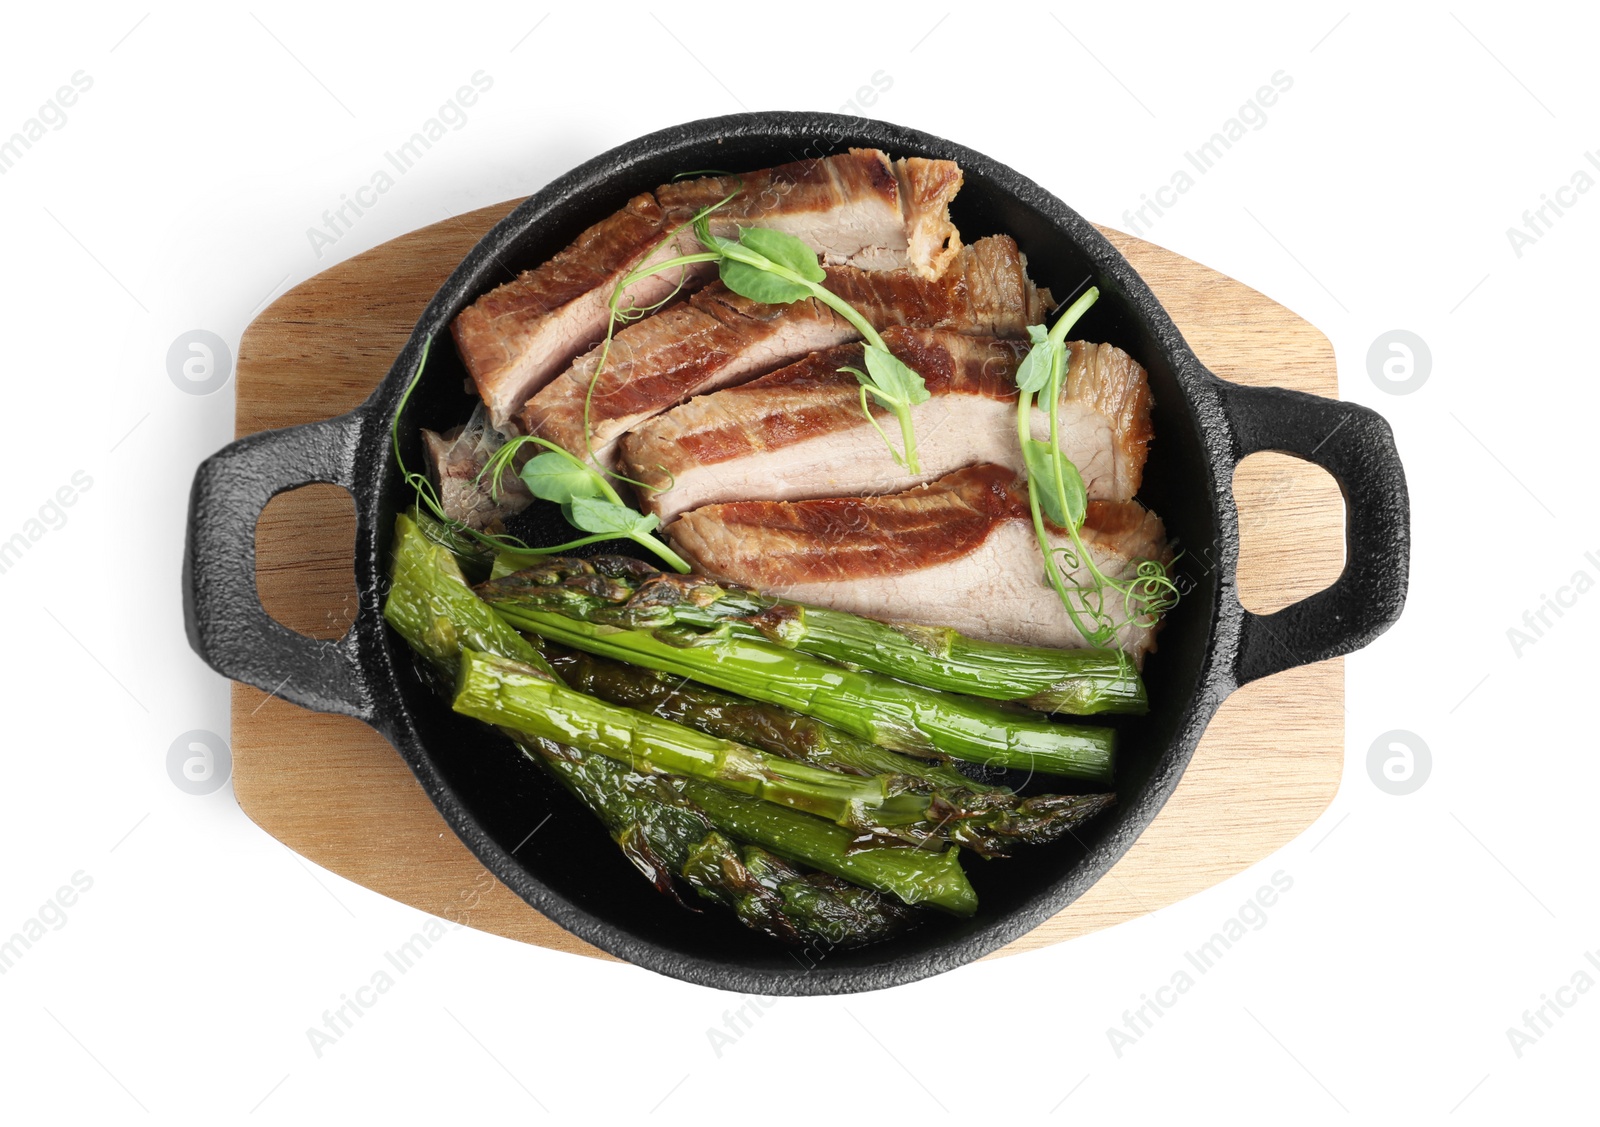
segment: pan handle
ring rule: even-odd
[[[1389,425],[1378,413],[1357,404],[1279,388],[1247,386],[1219,380],[1219,399],[1234,433],[1234,463],[1259,450],[1282,452],[1320,465],[1338,482],[1346,504],[1346,557],[1344,569],[1331,586],[1272,614],[1258,615],[1244,610],[1235,665],[1236,684],[1241,685],[1287,669],[1347,654],[1368,644],[1398,619],[1406,598],[1409,564],[1409,504],[1405,476]]]
[[[338,417],[301,426],[259,433],[236,441],[204,461],[197,470],[191,491],[184,561],[184,607],[189,644],[216,671],[310,709],[372,719],[371,692],[360,670],[356,653],[361,611],[344,638],[336,642],[315,640],[291,630],[271,618],[261,604],[256,584],[255,528],[262,509],[275,495],[310,483],[327,482],[352,490],[355,480],[355,459],[367,417],[362,408]]]

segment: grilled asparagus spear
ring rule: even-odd
[[[1112,804],[1113,795],[1040,795],[1024,799],[1008,789],[979,783],[949,766],[910,757],[871,745],[814,719],[774,705],[745,700],[676,677],[544,643],[541,651],[560,677],[571,687],[606,701],[666,719],[775,754],[851,774],[898,776],[906,789],[931,796],[930,815],[944,826],[943,836],[984,856],[1003,856],[1018,842],[1033,844],[1060,838]]]
[[[391,558],[391,586],[383,608],[385,619],[439,675],[454,679],[461,647],[466,646],[530,664],[554,675],[538,650],[475,595],[464,577],[455,554],[427,532],[427,522],[418,522],[414,513],[397,515]]]
[[[731,908],[747,926],[788,943],[821,940],[834,947],[853,947],[879,941],[900,931],[915,919],[915,912],[897,899],[824,873],[806,872],[760,846],[740,846],[716,830],[709,815],[683,795],[681,780],[635,772],[618,762],[599,755],[586,755],[552,742],[516,736],[525,753],[540,762],[585,805],[598,814],[629,860],[664,893],[677,897],[675,876],[702,896]]]
[[[1109,783],[1113,775],[1114,732],[1109,728],[1061,724],[985,701],[945,694],[872,672],[848,669],[807,653],[719,632],[689,636],[599,624],[550,608],[538,582],[525,571],[480,585],[477,592],[511,625],[577,649],[680,676],[815,717],[873,744],[912,754],[945,754],[964,760]]]
[[[564,687],[545,672],[524,663],[463,648],[453,704],[455,710],[491,724],[603,754],[646,772],[702,778],[754,797],[800,810],[861,831],[871,822],[891,826],[924,822],[929,803],[925,796],[898,792],[891,776],[849,776],[778,757],[641,712],[620,708]]]
[[[678,862],[674,872],[703,896],[729,905],[749,925],[784,940],[825,940],[833,946],[862,946],[893,936],[912,916],[902,900],[816,872],[804,872],[756,845],[737,845],[710,829],[710,817],[675,792],[681,781],[637,774],[604,757],[510,733],[609,827],[629,859],[660,887],[670,888],[670,879],[659,867],[669,858]],[[395,520],[394,567],[384,617],[436,673],[454,677],[463,638],[507,658],[542,664],[540,654],[471,593],[454,558],[411,513]],[[914,864],[903,864],[893,883],[913,894],[926,887],[958,908],[974,899],[951,849],[921,874]],[[818,847],[807,815],[795,815],[792,852],[802,856]],[[819,868],[843,868],[835,853],[851,845],[822,841]]]
[[[958,862],[958,850],[886,847],[861,848],[860,830],[848,826],[852,819],[902,819],[910,826],[924,825],[930,804],[925,795],[896,794],[874,807],[867,802],[882,791],[883,778],[864,779],[823,771],[790,761],[773,761],[747,748],[639,713],[615,708],[563,687],[530,665],[463,649],[453,708],[465,714],[526,736],[559,741],[651,772],[680,774],[683,792],[719,826],[729,819],[731,834],[827,872],[897,895],[908,904],[923,902],[961,914],[970,914],[976,899]],[[743,798],[782,813],[735,816],[746,807],[723,800]],[[836,805],[854,787],[855,804]],[[873,826],[866,833],[879,836],[889,831]],[[809,807],[824,818],[803,812]]]
[[[645,629],[719,630],[742,639],[767,641],[847,665],[865,668],[938,690],[1018,703],[1040,711],[1078,714],[1147,712],[1148,702],[1143,682],[1126,657],[1113,650],[1065,650],[987,642],[969,638],[949,628],[890,624],[848,613],[767,597],[741,587],[719,584],[703,576],[665,573],[639,560],[607,555],[588,560],[553,556],[517,571],[512,557],[498,556],[491,578],[498,581],[517,573],[521,605],[553,610],[594,623]]]
[[[921,789],[992,790],[944,762],[916,758],[881,748],[798,712],[711,689],[683,677],[620,662],[552,643],[536,636],[531,640],[566,685],[608,702],[644,712],[779,755],[854,775],[901,775]]]

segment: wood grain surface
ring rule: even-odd
[[[355,720],[311,713],[237,683],[232,698],[233,785],[238,804],[258,825],[303,856],[355,882],[427,912],[527,943],[604,958],[609,957],[551,923],[488,874],[443,822],[397,753],[375,732]],[[1223,704],[1171,800],[1126,856],[1078,902],[998,954],[1041,947],[1142,915],[1214,885],[1292,841],[1323,812],[1338,788],[1343,758],[1343,666],[1338,659],[1287,672],[1247,686]],[[325,418],[357,406],[387,371],[426,302],[470,247],[519,200],[459,216],[386,243],[305,281],[276,300],[246,329],[237,352],[237,435]],[[1337,395],[1333,347],[1316,328],[1244,284],[1127,234],[1101,228],[1153,288],[1201,359],[1223,379]],[[1329,584],[1343,565],[1343,506],[1337,486],[1322,470],[1282,455],[1258,453],[1241,464],[1233,485],[1241,515],[1240,597],[1252,611],[1276,610]],[[267,507],[257,529],[258,589],[270,614],[315,639],[343,636],[355,604],[352,564],[354,503],[340,488],[321,484],[279,496]]]

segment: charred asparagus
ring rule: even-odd
[[[416,519],[415,513],[397,515],[391,561],[391,587],[384,606],[384,617],[436,673],[453,680],[462,646],[467,646],[526,663],[549,672],[549,667],[537,649],[476,596],[466,582],[455,553],[428,532],[437,522]]]
[[[925,796],[897,792],[892,777],[846,775],[778,757],[647,714],[620,708],[561,686],[551,675],[522,662],[463,648],[453,704],[456,711],[494,725],[606,755],[645,772],[702,778],[751,796],[807,812],[862,831],[874,825],[914,825],[925,821],[929,803]]]
[[[1004,856],[1017,843],[1035,844],[1061,837],[1113,803],[1113,795],[1040,795],[1025,799],[1006,788],[981,784],[947,765],[914,758],[871,745],[812,718],[772,705],[743,699],[672,676],[548,644],[541,647],[549,663],[569,686],[601,699],[796,760],[856,775],[895,775],[906,789],[930,796],[930,814],[944,826],[942,835],[985,856]]]
[[[959,864],[956,848],[861,848],[861,838],[844,824],[863,816],[860,809],[841,808],[835,823],[802,812],[809,806],[831,812],[842,795],[852,792],[870,798],[883,781],[835,774],[788,761],[766,761],[767,771],[779,765],[789,773],[767,774],[753,766],[755,751],[638,713],[629,713],[561,687],[532,666],[463,649],[454,706],[459,712],[526,736],[562,742],[624,762],[632,759],[647,771],[661,771],[666,761],[682,767],[682,792],[733,835],[835,875],[897,895],[908,904],[923,902],[960,914],[970,914],[976,899]],[[925,796],[902,793],[873,808],[858,798],[867,819],[900,818],[912,826],[924,823],[930,804]],[[743,799],[778,812],[777,816],[743,813],[745,806],[730,799]]]
[[[675,876],[703,897],[731,908],[746,925],[784,942],[799,943],[821,939],[831,946],[852,947],[879,941],[903,929],[915,919],[915,913],[899,900],[824,873],[806,872],[760,846],[739,845],[713,828],[712,817],[682,794],[682,780],[638,773],[604,756],[580,753],[552,742],[516,736],[514,741],[599,816],[628,859],[662,892],[677,898]]]
[[[491,579],[506,580],[515,573],[520,606],[553,610],[590,622],[639,629],[719,632],[742,639],[762,640],[848,665],[869,669],[934,689],[1015,702],[1040,711],[1078,714],[1146,712],[1149,706],[1143,682],[1124,655],[1109,649],[1062,650],[979,641],[949,628],[889,624],[853,614],[771,598],[745,588],[719,584],[703,576],[670,574],[628,557],[604,556],[587,561],[566,557],[547,558],[517,572],[514,565],[528,561],[499,556]]]
[[[785,940],[824,940],[835,946],[857,946],[879,941],[903,927],[912,916],[903,903],[876,891],[818,873],[807,873],[757,846],[737,845],[710,829],[711,817],[677,793],[683,783],[669,778],[640,775],[598,754],[506,733],[547,768],[609,827],[627,856],[660,888],[671,889],[671,876],[660,867],[671,860],[676,874],[703,896],[731,906],[747,925]],[[435,672],[454,678],[464,637],[501,656],[538,664],[543,660],[527,641],[492,614],[467,586],[452,552],[429,535],[413,514],[397,517],[391,589],[385,607],[385,618]],[[915,864],[903,864],[894,882],[913,895],[926,886],[937,888],[958,907],[973,898],[952,852],[925,856],[932,867],[920,879]],[[802,855],[817,848],[807,815],[794,814],[793,851]],[[841,868],[845,863],[825,851],[850,846],[824,840],[823,867]]]
[[[1113,773],[1114,732],[1107,728],[1054,723],[988,702],[945,694],[869,671],[857,671],[776,644],[719,633],[664,639],[659,632],[602,625],[552,609],[537,594],[540,585],[523,572],[481,585],[477,591],[512,625],[577,649],[693,679],[709,685],[813,716],[873,744],[913,754],[946,754],[964,760],[1109,783]]]

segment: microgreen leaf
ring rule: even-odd
[[[872,385],[893,398],[909,405],[917,405],[931,398],[922,376],[888,351],[875,345],[865,346],[866,367],[872,378]]]
[[[604,497],[603,489],[593,471],[576,463],[569,457],[554,451],[546,451],[529,460],[519,472],[523,482],[535,497],[565,505],[577,499]]]
[[[652,531],[660,521],[654,516],[643,516],[626,506],[607,500],[588,497],[579,497],[572,500],[567,509],[569,522],[578,528],[591,533],[621,536],[645,535]]]
[[[1064,493],[1062,499],[1067,519],[1066,526],[1076,528],[1081,527],[1085,519],[1087,506],[1086,486],[1075,463],[1063,457],[1059,462]]]
[[[707,225],[703,242],[708,248],[725,254],[739,245],[737,240],[732,240],[710,233]]]
[[[883,439],[893,460],[914,475],[921,472],[915,451],[915,440],[910,409],[914,405],[927,401],[930,395],[920,375],[885,349],[868,343],[864,350],[868,372],[848,365],[838,370],[853,375],[860,385],[860,402],[863,415]],[[890,410],[898,420],[904,452],[896,450],[872,412],[868,398],[869,394],[882,406]]]
[[[860,389],[860,406],[866,420],[881,437],[895,464],[906,466],[906,459],[900,452],[895,450],[888,435],[873,414],[868,398],[870,385],[869,378],[865,373],[853,368],[846,367],[839,370],[850,372],[856,376],[862,385]],[[905,410],[902,404],[899,409]]]
[[[722,258],[719,269],[719,278],[727,288],[748,299],[766,304],[787,304],[812,296],[811,290],[805,285],[789,281],[767,271],[730,258]]]
[[[739,242],[742,246],[761,255],[770,261],[791,271],[810,282],[821,283],[827,278],[825,272],[819,265],[816,252],[796,236],[770,228],[741,228]]]
[[[1148,559],[1136,560],[1133,575],[1106,576],[1085,545],[1079,532],[1087,511],[1086,489],[1079,470],[1059,447],[1059,411],[1067,361],[1066,336],[1078,319],[1098,300],[1099,288],[1090,286],[1057,321],[1048,334],[1039,326],[1028,326],[1031,349],[1018,369],[1017,435],[1026,468],[1032,518],[1047,577],[1075,627],[1092,647],[1115,647],[1121,627],[1133,622],[1148,628],[1177,603],[1180,594],[1167,565]],[[1031,436],[1035,393],[1041,393],[1038,406],[1049,420],[1049,441],[1040,441]],[[1054,543],[1045,521],[1065,530],[1072,544],[1068,547]]]
[[[702,209],[687,221],[706,254],[685,256],[685,262],[719,258],[719,279],[730,291],[762,304],[786,305],[809,297],[829,307],[859,333],[866,345],[865,372],[848,368],[862,384],[861,406],[868,422],[883,433],[869,406],[868,395],[895,414],[900,429],[903,452],[896,451],[884,435],[892,456],[912,474],[920,474],[910,407],[930,398],[921,376],[891,354],[875,327],[849,302],[824,286],[827,276],[811,246],[791,234],[771,228],[740,228],[737,242],[714,235],[710,229],[710,212],[731,200],[732,193],[712,208]],[[621,286],[613,293],[606,339],[607,347],[619,317],[618,302]],[[604,351],[589,384],[591,395],[607,356]],[[584,421],[586,437],[589,432],[589,401],[586,397]]]
[[[1080,474],[1070,460],[1062,459],[1061,478],[1065,493],[1057,490],[1055,463],[1048,443],[1030,439],[1022,446],[1030,487],[1035,490],[1041,507],[1050,521],[1062,528],[1076,528],[1082,523],[1086,509],[1085,487]]]
[[[1025,392],[1036,392],[1043,388],[1049,380],[1055,359],[1063,346],[1048,340],[1036,340],[1027,355],[1019,366],[1015,378],[1019,389]],[[1038,326],[1029,326],[1031,336]]]

